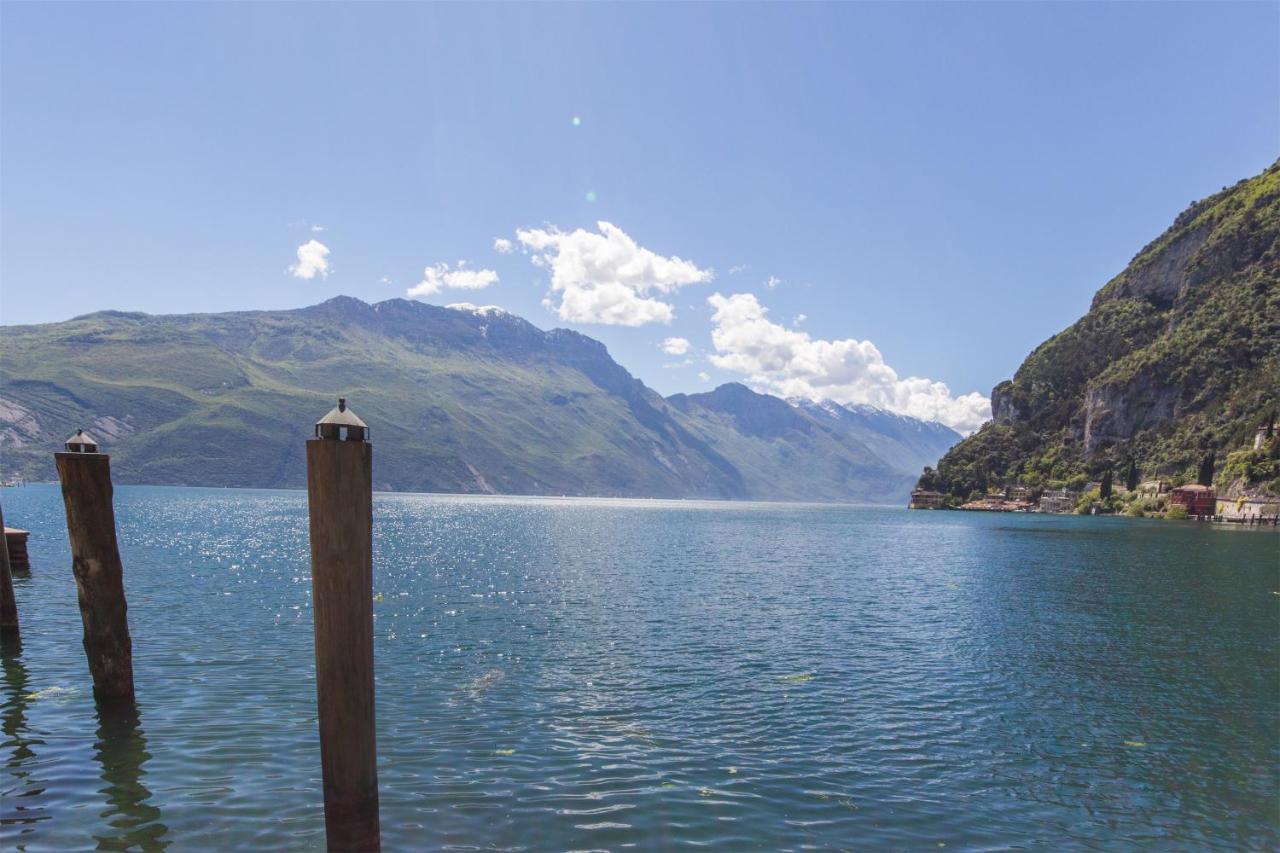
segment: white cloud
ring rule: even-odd
[[[687,285],[709,281],[714,274],[678,257],[664,257],[640,246],[616,225],[602,221],[597,223],[599,234],[579,228],[571,233],[554,229],[521,229],[516,232],[516,239],[524,249],[532,253],[532,263],[551,271],[551,291],[544,303],[566,322],[637,326],[653,323],[669,323],[674,316],[673,306],[654,295],[670,294]]]
[[[783,281],[779,278],[771,275],[765,282],[766,287],[771,290],[776,288]]]
[[[800,313],[795,316],[793,321],[793,325],[801,325],[808,319],[807,315],[803,313]]]
[[[466,261],[459,261],[455,268],[451,269],[448,263],[442,262],[425,268],[423,281],[405,291],[410,298],[439,294],[443,289],[479,290],[498,282],[498,274],[494,271],[486,269],[469,269]]]
[[[681,356],[687,354],[691,346],[690,342],[686,339],[681,337],[668,337],[662,342],[661,347],[662,351],[669,355]]]
[[[990,401],[976,392],[956,397],[944,383],[917,377],[899,378],[871,341],[813,339],[807,333],[785,327],[766,318],[766,310],[752,294],[740,293],[727,296],[716,293],[708,300],[713,309],[713,341],[717,354],[710,359],[717,367],[745,375],[755,387],[784,396],[850,403],[864,403],[926,420],[939,421],[963,433],[971,433],[990,417]]]
[[[701,382],[706,383],[711,382],[711,377],[705,372],[698,372],[698,378]]]
[[[484,316],[506,315],[508,312],[500,306],[492,305],[478,306],[468,302],[461,302],[446,305],[446,309],[462,311],[479,315]]]
[[[743,264],[731,266],[728,271],[729,276],[736,275],[749,270],[751,266]]]
[[[318,275],[322,278],[328,277],[329,269],[328,256],[330,252],[329,248],[314,239],[312,239],[298,247],[296,251],[297,263],[289,268],[292,275],[298,278],[310,280]]]
[[[494,250],[501,254],[511,254],[515,249],[514,243],[508,239],[500,237],[494,239],[493,246]]]
[[[310,226],[310,231],[314,233],[322,232],[325,230],[324,226],[318,224],[314,224]]]

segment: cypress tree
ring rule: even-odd
[[[1100,486],[1100,499],[1105,501],[1111,498],[1113,489],[1113,478],[1111,470],[1107,470],[1103,475]]]
[[[1212,485],[1214,470],[1214,457],[1212,452],[1208,453],[1200,464],[1197,482],[1201,485],[1208,486]]]
[[[1130,459],[1127,470],[1126,477],[1126,489],[1131,492],[1136,490],[1139,484],[1138,473],[1136,466],[1136,462],[1132,459]]]

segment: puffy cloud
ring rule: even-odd
[[[800,325],[804,323],[808,318],[805,313],[798,313],[794,318],[793,325]]]
[[[705,372],[698,372],[698,378],[701,382],[706,383],[711,382],[711,377]]]
[[[475,290],[482,289],[498,282],[498,274],[494,271],[486,269],[469,269],[466,261],[459,261],[453,270],[448,263],[442,262],[425,268],[423,281],[405,291],[408,297],[420,297],[438,294],[444,289],[456,289]]]
[[[661,347],[662,351],[669,355],[681,356],[687,354],[691,346],[690,342],[686,339],[681,337],[668,337],[662,342]]]
[[[602,221],[597,223],[598,233],[580,229],[570,232],[553,229],[521,229],[516,232],[517,242],[532,255],[533,264],[551,271],[550,292],[544,303],[566,322],[637,326],[653,323],[669,323],[674,315],[673,306],[657,296],[670,294],[687,285],[709,281],[714,274],[678,257],[664,257],[640,246],[616,225]]]
[[[751,266],[743,264],[731,266],[728,271],[728,275],[735,275],[749,270]]]
[[[500,237],[494,239],[493,246],[494,250],[501,254],[511,254],[515,249],[514,243],[508,239]]]
[[[296,251],[297,263],[289,268],[292,275],[298,278],[310,280],[318,275],[322,278],[328,277],[329,269],[328,256],[330,252],[329,248],[315,239],[311,239],[298,247]]]
[[[776,289],[776,287],[783,282],[780,278],[770,275],[764,284],[769,290]]]
[[[926,420],[941,422],[965,434],[973,432],[990,417],[990,401],[976,392],[954,397],[945,383],[917,377],[899,378],[871,341],[813,339],[807,333],[785,327],[767,319],[767,309],[751,294],[740,293],[727,296],[716,293],[708,299],[713,311],[713,343],[717,352],[710,359],[717,367],[745,375],[757,387],[783,396],[851,403],[863,403]]]

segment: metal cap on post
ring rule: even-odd
[[[376,851],[381,847],[377,782],[372,594],[372,452],[367,425],[348,408],[343,397],[335,408],[315,424],[315,438],[306,442],[317,696],[327,847],[331,851]]]
[[[81,429],[77,429],[75,434],[68,439],[65,443],[66,451],[76,453],[98,453],[99,449],[96,441]]]
[[[322,439],[360,441],[367,441],[369,434],[368,426],[346,406],[346,397],[339,397],[337,406],[315,424],[315,438]]]

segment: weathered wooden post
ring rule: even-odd
[[[4,547],[0,549],[0,641],[10,643],[20,640],[19,624],[7,542],[3,542]],[[3,516],[3,508],[0,506],[0,532],[4,531]]]
[[[122,566],[118,548],[113,505],[109,455],[98,452],[97,443],[80,429],[66,443],[66,451],[54,453],[60,479],[84,633],[83,643],[94,684],[94,696],[101,702],[134,701],[131,640],[128,625]]]
[[[380,851],[379,801],[377,788],[372,596],[372,490],[371,449],[365,424],[340,399],[337,407],[315,424],[315,438],[307,442],[307,460],[317,691],[327,844],[330,851]]]

